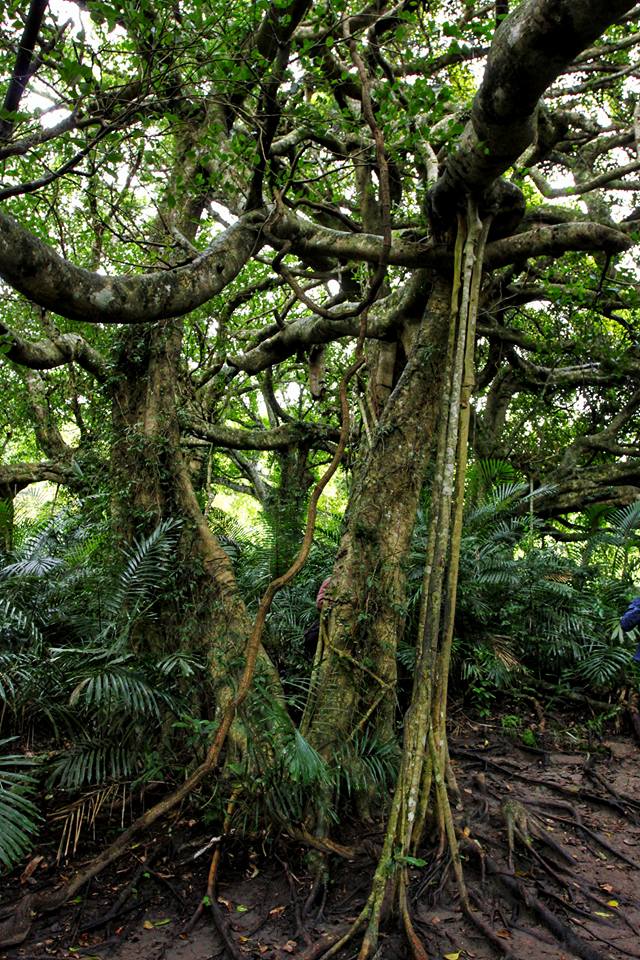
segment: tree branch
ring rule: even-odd
[[[35,435],[39,446],[48,457],[55,461],[71,461],[73,454],[72,450],[65,442],[52,414],[48,400],[45,383],[39,375],[29,371],[25,377],[25,381],[33,414]]]
[[[68,484],[73,477],[73,469],[71,463],[64,461],[59,462],[53,461],[43,461],[41,462],[24,462],[8,464],[0,464],[0,487],[5,487],[11,490],[14,496],[18,492],[33,483],[44,481],[62,484]]]
[[[327,442],[337,442],[340,433],[336,428],[321,424],[300,422],[284,424],[278,427],[262,430],[244,430],[220,424],[213,424],[194,418],[189,418],[185,423],[185,428],[192,434],[210,442],[218,447],[240,450],[283,450],[302,443],[325,446]]]
[[[31,0],[31,2],[14,67],[3,105],[3,111],[9,114],[15,113],[19,107],[21,99],[31,74],[31,65],[33,53],[47,5],[47,0]],[[0,141],[8,138],[14,125],[14,121],[5,115],[0,120]]]
[[[256,373],[293,355],[302,347],[325,343],[348,336],[355,337],[359,334],[360,320],[350,311],[346,318],[327,319],[323,317],[305,316],[295,320],[278,332],[243,354],[229,357],[228,362],[232,367],[251,373]],[[371,305],[367,321],[367,337],[375,339],[387,339],[395,328],[402,325],[404,321],[420,317],[423,311],[431,278],[426,271],[417,271],[403,287]]]
[[[265,211],[255,211],[243,217],[217,237],[207,250],[187,264],[168,270],[127,277],[106,277],[73,265],[7,215],[0,211],[0,277],[37,304],[71,319],[94,323],[145,323],[182,315],[205,303],[231,282],[262,242],[261,227],[265,218]]]
[[[613,254],[623,252],[628,249],[632,244],[629,238],[617,229],[592,222],[574,222],[541,227],[488,244],[485,253],[485,265],[488,270],[543,255],[556,257],[568,251],[602,251]]]
[[[35,370],[51,369],[74,362],[91,374],[100,382],[104,382],[109,374],[109,365],[105,357],[78,334],[71,333],[61,334],[54,338],[33,342],[25,340],[0,321],[0,353],[16,364]]]
[[[572,60],[633,6],[630,0],[611,0],[606,5],[599,0],[583,0],[579,5],[570,0],[525,0],[501,24],[495,33],[483,81],[474,99],[471,119],[461,137],[457,149],[447,161],[444,171],[431,192],[430,201],[436,220],[445,226],[450,223],[458,206],[468,193],[482,195],[515,161],[535,139],[536,111],[539,98]]]

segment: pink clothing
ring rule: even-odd
[[[316,600],[316,605],[318,610],[321,610],[326,598],[327,599],[331,598],[326,597],[327,591],[331,582],[331,577],[327,577],[322,583],[319,589]]]

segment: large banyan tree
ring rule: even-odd
[[[449,806],[457,790],[448,755],[445,722],[466,454],[510,459],[529,480],[539,515],[558,518],[593,504],[627,504],[638,497],[638,413],[640,389],[633,248],[640,218],[633,196],[640,188],[640,114],[637,103],[637,8],[628,0],[523,0],[517,3],[432,2],[307,2],[85,2],[68,21],[61,5],[32,0],[29,11],[12,2],[2,15],[0,41],[5,92],[0,122],[0,275],[3,281],[0,327],[6,456],[0,468],[0,494],[10,502],[27,485],[46,478],[83,496],[108,478],[113,531],[126,544],[170,518],[181,522],[177,554],[184,590],[162,600],[161,617],[136,642],[167,650],[187,648],[207,654],[217,729],[206,760],[174,794],[150,811],[60,894],[61,899],[126,849],[132,835],[159,817],[223,762],[227,748],[242,757],[247,735],[242,714],[258,696],[282,699],[278,673],[260,641],[271,598],[304,562],[323,481],[311,492],[322,464],[334,470],[348,442],[354,474],[301,726],[308,743],[328,761],[365,731],[402,749],[399,771],[372,893],[356,925],[363,933],[361,958],[375,953],[381,912],[395,900],[416,956],[422,956],[407,906],[408,869],[428,827],[452,853],[464,909],[473,917],[458,858],[459,828]],[[255,621],[248,615],[229,559],[208,519],[211,484],[226,484],[259,499],[277,541],[274,576]],[[412,697],[399,727],[396,655],[407,613],[404,571],[421,492],[429,484],[429,521]],[[322,789],[304,824],[289,825],[328,851],[326,804]],[[282,719],[269,734],[268,756],[294,730],[294,719]],[[28,417],[33,436],[17,445],[9,426]],[[268,479],[261,468],[267,451],[275,468]],[[359,796],[357,809],[366,816],[369,797]]]

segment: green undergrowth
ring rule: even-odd
[[[203,657],[189,648],[162,649],[161,602],[181,589],[175,559],[179,525],[168,520],[124,550],[114,548],[108,523],[69,506],[55,514],[16,522],[12,547],[0,559],[0,870],[18,864],[34,843],[45,807],[60,836],[60,856],[69,855],[97,817],[110,813],[120,825],[152,795],[178,784],[203,757],[215,726]],[[563,730],[567,743],[584,744],[625,725],[624,703],[639,690],[640,671],[631,659],[636,639],[619,630],[619,617],[633,594],[638,568],[639,504],[589,517],[590,535],[577,543],[557,543],[528,509],[527,490],[498,463],[471,468],[465,520],[450,689],[455,711],[529,748],[544,748]],[[320,756],[289,721],[299,722],[308,692],[313,648],[306,633],[316,620],[315,592],[330,571],[340,541],[341,519],[329,512],[321,516],[309,561],[295,581],[275,597],[264,642],[281,676],[285,700],[276,702],[259,674],[252,704],[242,714],[248,748],[242,758],[229,754],[222,778],[196,796],[205,820],[219,825],[231,795],[238,795],[234,827],[247,833],[276,832],[287,824],[304,822],[310,796],[328,824],[336,824],[352,807],[381,805],[395,783],[399,742],[379,742],[366,730],[353,736],[330,761]],[[236,518],[214,511],[209,521],[232,560],[245,601],[253,611],[271,575],[275,547],[269,526],[245,528]],[[406,707],[411,686],[429,503],[422,503],[406,568],[408,595],[406,628],[398,649],[398,718]],[[543,730],[531,713],[534,701],[547,719]]]

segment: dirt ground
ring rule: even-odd
[[[462,797],[458,810],[465,874],[478,925],[462,916],[449,861],[426,846],[413,872],[410,904],[414,925],[430,958],[490,960],[501,955],[524,960],[601,960],[640,956],[640,747],[628,736],[603,738],[590,750],[547,745],[525,746],[520,736],[507,736],[495,724],[475,725],[451,739],[451,753]],[[81,896],[54,915],[36,918],[25,942],[0,952],[2,960],[41,960],[46,957],[169,960],[209,960],[215,958],[315,958],[348,927],[365,902],[381,838],[380,825],[372,824],[366,835],[347,828],[336,839],[358,848],[356,859],[330,858],[328,884],[313,889],[308,851],[287,837],[271,838],[243,847],[233,838],[226,842],[217,892],[218,929],[207,905],[194,925],[191,920],[205,889],[213,838],[183,813],[183,819],[172,828],[171,838],[160,832],[146,838],[123,860],[94,880]],[[25,891],[50,886],[68,872],[46,865],[50,850],[42,849],[44,856],[30,877],[10,878],[1,892],[2,903],[11,904]],[[396,960],[410,955],[394,917],[385,923],[377,960]],[[338,956],[357,957],[356,939]],[[224,931],[229,943],[225,946],[218,928]]]

